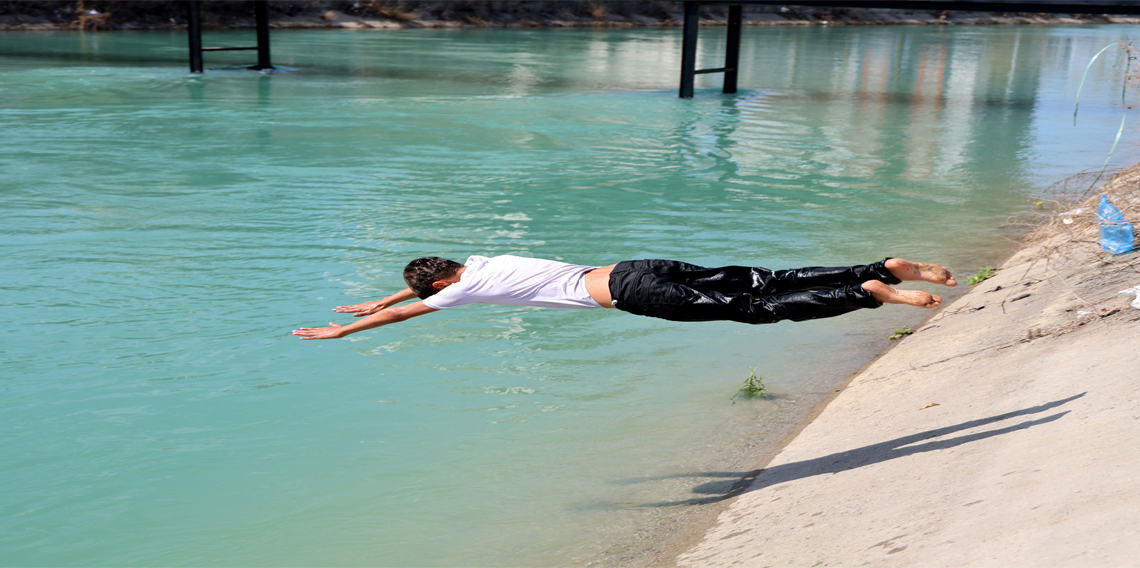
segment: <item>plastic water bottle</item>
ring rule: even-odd
[[[1099,225],[1100,244],[1105,251],[1114,254],[1119,254],[1129,252],[1133,250],[1134,233],[1132,225],[1127,222],[1120,210],[1109,202],[1106,195],[1102,195],[1097,214]]]

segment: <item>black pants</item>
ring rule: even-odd
[[[617,263],[610,276],[609,287],[615,307],[630,313],[676,321],[707,321],[728,320],[751,324],[772,323],[783,320],[801,321],[840,315],[861,308],[878,308],[881,304],[859,285],[876,279],[892,285],[900,282],[885,268],[885,260],[870,265],[830,268],[814,267],[775,271],[757,267],[730,266],[718,268],[708,268],[671,260],[636,260]]]

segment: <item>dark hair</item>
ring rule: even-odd
[[[459,263],[438,257],[423,257],[411,261],[404,270],[403,275],[405,281],[409,287],[421,300],[436,294],[439,290],[435,289],[432,284],[436,281],[451,277],[462,267]]]

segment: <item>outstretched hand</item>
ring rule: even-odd
[[[351,313],[355,316],[370,316],[345,326],[330,322],[329,327],[309,328],[302,328],[292,331],[293,335],[300,336],[303,340],[342,338],[357,332],[404,321],[410,318],[437,311],[420,302],[402,306],[395,305],[413,298],[416,296],[409,288],[381,300],[352,305],[338,306],[332,310],[339,313]]]
[[[369,302],[354,305],[338,306],[332,310],[335,312],[342,313],[351,313],[356,317],[360,317],[373,314],[379,312],[387,306],[384,300]]]
[[[322,339],[339,338],[343,337],[341,330],[344,326],[331,322],[330,327],[312,328],[301,328],[292,332],[291,334],[301,336],[302,340]]]

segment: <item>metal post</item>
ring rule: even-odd
[[[681,76],[679,94],[679,98],[693,98],[697,44],[699,25],[699,2],[693,1],[684,2],[683,42],[682,47]]]
[[[203,73],[202,49],[200,11],[197,0],[190,0],[186,2],[188,26],[190,70],[191,73]]]
[[[257,70],[270,69],[274,69],[271,63],[270,54],[269,23],[268,0],[256,0],[255,5],[257,36],[258,63],[253,69]]]
[[[737,87],[742,19],[742,5],[730,5],[729,10],[723,92],[728,93],[737,93]]]

